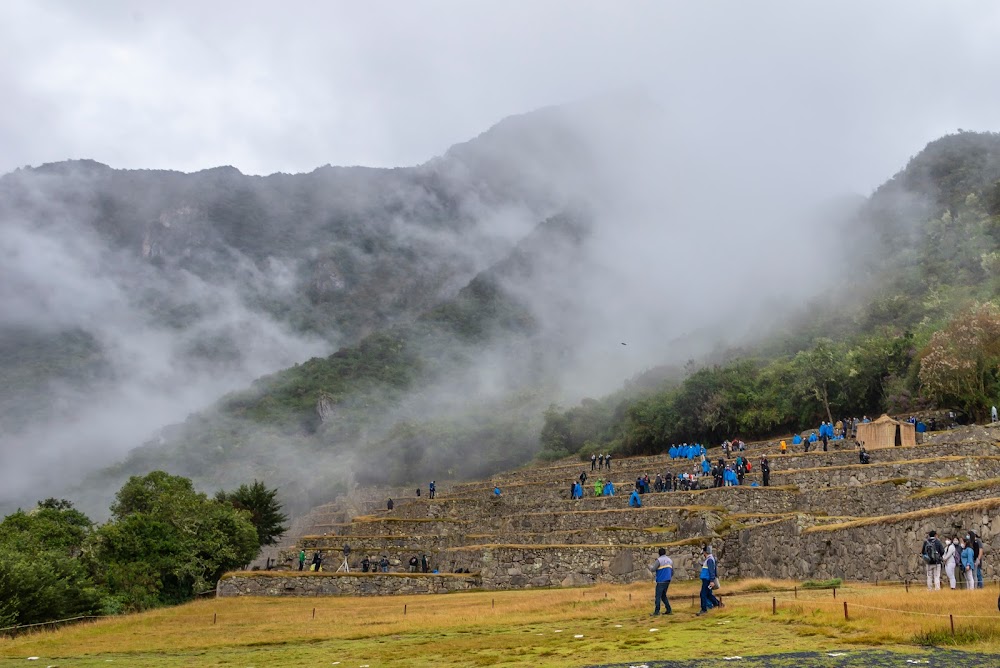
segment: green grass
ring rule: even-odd
[[[652,583],[570,589],[470,592],[441,595],[383,597],[235,598],[204,600],[180,606],[0,640],[0,665],[29,665],[92,668],[109,664],[158,668],[328,666],[399,666],[450,668],[485,665],[565,667],[614,662],[717,657],[722,646],[729,656],[829,650],[833,647],[882,647],[907,651],[929,642],[988,652],[1000,651],[1000,619],[995,620],[995,591],[930,592],[847,583],[834,599],[828,590],[791,590],[795,582],[751,580],[724,582],[725,608],[704,617],[694,616],[697,582],[676,582],[670,590],[675,615],[651,620]],[[987,620],[956,618],[956,635],[952,637],[947,616],[934,616],[952,610]],[[852,605],[850,622],[843,619],[843,601]],[[880,608],[893,608],[903,612],[887,616]],[[38,663],[25,664],[28,656],[40,656]]]

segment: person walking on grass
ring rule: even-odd
[[[945,553],[945,550],[941,542],[936,536],[936,531],[932,530],[928,532],[923,544],[921,555],[926,567],[927,581],[928,590],[940,590],[940,581],[942,560]]]
[[[667,592],[672,579],[673,569],[672,559],[666,555],[666,550],[661,547],[658,551],[658,558],[649,566],[649,570],[655,574],[655,608],[652,616],[660,615],[662,601],[665,610],[664,614],[668,615],[672,615],[672,609],[667,596]]]
[[[943,559],[946,576],[948,578],[951,590],[956,590],[956,579],[955,575],[956,567],[956,556],[960,561],[960,555],[958,552],[957,538],[955,539],[945,539],[946,548]]]
[[[712,607],[723,607],[722,603],[715,595],[713,591],[717,577],[717,564],[710,545],[703,546],[702,554],[703,562],[700,573],[701,585],[701,591],[700,596],[701,608],[697,615],[705,615]]]
[[[970,540],[968,536],[961,541],[961,558],[962,570],[965,575],[967,590],[973,590],[976,588],[976,582],[975,563],[973,550],[970,544]]]

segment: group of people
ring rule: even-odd
[[[602,470],[606,467],[610,472],[611,468],[612,455],[609,452],[607,455],[603,454],[592,454],[591,461],[592,466],[591,471],[598,470]]]
[[[982,571],[982,560],[985,552],[982,540],[975,531],[970,530],[963,536],[955,536],[945,539],[943,543],[932,529],[925,538],[920,555],[925,563],[927,578],[927,586],[929,590],[940,590],[942,565],[952,590],[959,586],[959,577],[963,579],[966,589],[971,590],[984,587]]]
[[[696,615],[703,615],[712,609],[724,607],[723,602],[715,595],[719,588],[719,582],[716,558],[710,545],[704,545],[701,554],[702,563],[699,574],[701,582],[700,603],[700,610]],[[663,614],[669,615],[673,612],[667,595],[673,574],[673,561],[666,553],[665,547],[658,550],[658,557],[647,567],[654,575],[655,583],[654,610],[650,616],[657,616]]]
[[[693,460],[707,455],[706,450],[704,446],[699,444],[689,444],[685,443],[679,446],[673,445],[669,448],[668,453],[671,459],[684,459]]]

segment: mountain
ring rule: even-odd
[[[809,300],[758,343],[721,349],[665,376],[660,370],[632,380],[619,392],[573,406],[548,410],[542,433],[542,449],[553,457],[604,450],[626,453],[660,452],[675,443],[698,442],[712,445],[731,438],[765,438],[815,428],[823,420],[883,413],[905,414],[947,409],[965,419],[984,418],[1000,396],[1000,316],[995,305],[1000,297],[1000,134],[961,132],[931,142],[859,206],[850,207],[835,243],[823,246],[805,264],[788,266],[794,276],[825,262],[839,267],[840,283]]]
[[[0,252],[13,260],[0,266],[0,432],[0,479],[10,504],[44,488],[57,491],[86,471],[119,460],[138,444],[179,430],[175,425],[258,378],[299,363],[303,373],[332,351],[366,350],[400,335],[418,346],[431,345],[423,334],[399,334],[446,318],[463,318],[463,299],[483,287],[488,268],[504,274],[502,260],[516,265],[539,222],[569,207],[585,207],[580,192],[596,195],[598,160],[592,136],[627,136],[634,110],[620,106],[613,120],[605,107],[588,101],[507,118],[481,135],[421,165],[405,168],[321,167],[308,174],[248,176],[229,166],[189,174],[160,170],[118,170],[86,159],[21,169],[0,178]],[[250,390],[226,399],[223,406],[247,405],[220,413],[263,426],[278,413],[277,427],[290,438],[312,438],[316,410],[272,410]]]

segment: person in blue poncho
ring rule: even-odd
[[[603,491],[603,496],[614,496],[615,492],[613,483],[610,480],[605,483]]]
[[[639,508],[642,504],[640,496],[637,489],[633,489],[632,493],[630,495],[628,503],[629,507]]]
[[[701,467],[703,475],[708,475],[711,469],[711,463],[706,459],[702,461]]]
[[[672,445],[669,450],[668,453],[671,459],[676,459],[677,457],[677,449],[676,445]]]
[[[699,445],[699,454],[702,456],[706,456],[707,452],[705,447],[703,445]]]
[[[802,443],[802,439],[801,435],[797,434],[795,434],[792,439],[792,443],[797,445]]]

